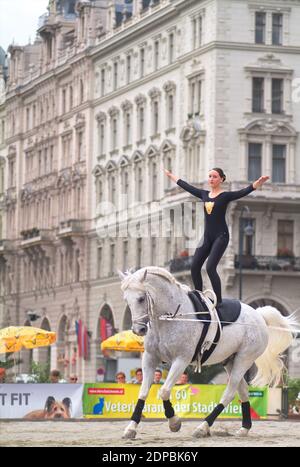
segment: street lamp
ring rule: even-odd
[[[247,205],[243,206],[239,217],[239,232],[240,236],[239,241],[239,299],[241,302],[242,298],[242,263],[243,249],[243,245],[244,235],[249,238],[251,238],[252,237],[254,233],[254,229],[252,225],[248,222],[247,226],[243,227],[242,224],[243,215],[246,210],[248,215],[250,215],[250,210]]]
[[[37,314],[38,313],[34,310],[27,310],[27,312],[26,313],[29,320],[31,322],[37,321],[41,316]]]

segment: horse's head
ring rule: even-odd
[[[132,331],[139,336],[146,336],[148,329],[148,324],[153,316],[153,298],[150,294],[149,289],[149,284],[146,285],[147,269],[144,271],[138,271],[133,274],[129,272],[125,274],[118,270],[119,275],[122,280],[122,285],[121,287],[124,293],[124,298],[131,312],[132,318]]]
[[[140,336],[146,336],[148,329],[148,325],[153,321],[158,320],[160,316],[168,312],[174,313],[180,301],[180,294],[185,293],[190,289],[187,285],[181,284],[174,278],[170,272],[163,268],[152,266],[148,266],[133,273],[129,270],[124,274],[118,270],[118,273],[122,281],[121,288],[124,294],[124,299],[127,303],[131,311],[132,319],[132,329],[134,333]]]

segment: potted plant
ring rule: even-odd
[[[188,257],[189,255],[189,253],[187,249],[185,249],[183,250],[179,253],[180,258],[181,257]]]
[[[278,251],[277,256],[280,257],[290,258],[294,258],[294,253],[289,249],[285,247],[278,249]]]

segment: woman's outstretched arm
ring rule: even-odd
[[[236,200],[248,195],[249,194],[264,184],[269,178],[269,176],[263,176],[259,178],[259,179],[252,183],[247,187],[240,190],[227,192],[226,194],[229,201]]]
[[[203,200],[203,194],[205,190],[199,189],[189,184],[183,180],[177,177],[170,172],[168,170],[164,169],[165,172],[168,177],[170,178],[181,187],[186,191],[199,198]]]

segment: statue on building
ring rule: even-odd
[[[49,3],[47,8],[49,12],[50,15],[55,15],[57,11],[56,8],[57,4],[57,0],[49,0]]]

